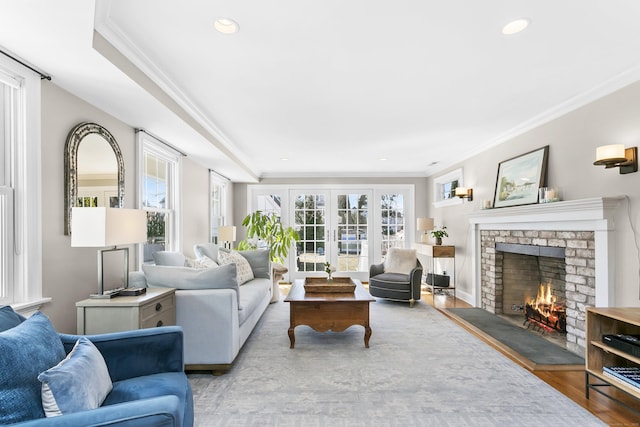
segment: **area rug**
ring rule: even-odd
[[[379,300],[371,305],[371,325],[373,332],[368,350],[364,346],[362,326],[353,326],[341,333],[318,333],[305,326],[296,327],[296,349],[290,349],[287,335],[289,306],[281,301],[269,306],[228,373],[215,377],[208,374],[189,374],[194,393],[196,426],[519,426],[562,425],[599,426],[605,425],[587,411],[523,368],[514,363],[433,308],[422,302],[411,308],[406,304]]]
[[[525,358],[538,365],[578,365],[584,367],[585,359],[533,332],[515,325],[500,317],[480,308],[449,308],[447,310],[500,342]]]

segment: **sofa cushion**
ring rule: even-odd
[[[108,369],[104,359],[99,351],[87,337],[80,337],[71,351],[60,363],[40,374],[37,379],[42,383],[42,397],[43,407],[46,417],[50,417],[99,408],[112,388],[112,384]]]
[[[40,373],[59,363],[66,355],[61,340],[47,317],[39,311],[13,328],[0,332],[0,395],[0,424],[8,424],[28,420],[45,417],[41,401],[41,385],[37,378]]]
[[[220,265],[236,264],[237,270],[237,280],[239,285],[242,285],[255,278],[250,264],[246,258],[237,252],[233,251],[229,252],[221,250],[218,253],[218,258]]]
[[[242,325],[248,317],[252,315],[264,298],[270,299],[271,296],[270,291],[272,287],[272,282],[268,279],[257,278],[240,287],[240,302],[244,309],[238,313],[239,317],[239,325]]]
[[[393,247],[389,249],[384,262],[384,267],[385,273],[391,273],[408,274],[417,266],[417,257],[415,249],[407,249]]]
[[[171,266],[177,266],[184,267],[186,264],[186,258],[183,254],[179,252],[165,251],[158,251],[153,253],[153,258],[156,265]]]
[[[187,257],[185,265],[187,267],[199,269],[215,268],[219,266],[218,263],[207,256],[201,256],[203,257],[193,259]]]
[[[0,309],[0,332],[10,329],[18,325],[24,321],[26,318],[22,316],[14,311],[11,306],[2,306]]]
[[[220,289],[225,288],[234,289],[238,297],[238,308],[242,309],[239,297],[236,264],[231,264],[209,269],[196,269],[185,267],[176,267],[149,265],[143,264],[142,267],[148,286],[155,287],[174,288],[183,290],[194,289]]]
[[[255,278],[266,278],[270,280],[271,276],[270,249],[258,249],[256,250],[238,251],[249,263]]]
[[[192,406],[193,402],[192,392],[187,378],[184,372],[166,372],[113,382],[113,388],[111,392],[104,401],[103,406],[107,406],[125,402],[133,401],[168,395],[173,395],[178,397],[186,405],[181,405],[179,420],[183,420],[185,411],[193,412]]]
[[[194,245],[194,252],[198,258],[199,257],[206,256],[215,261],[218,260],[218,255],[219,245],[212,243],[203,243]]]
[[[408,289],[408,284],[410,281],[410,275],[406,274],[394,273],[386,273],[385,273],[374,276],[369,279],[370,283],[370,287],[373,286],[379,286],[387,289],[400,290],[404,290]]]

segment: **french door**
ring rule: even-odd
[[[289,254],[289,280],[316,276],[325,277],[326,262],[335,269],[338,276],[348,276],[362,280],[368,279],[369,264],[382,262],[389,247],[395,246],[404,247],[413,240],[413,186],[373,186],[369,188],[352,186],[316,187],[274,187],[249,186],[249,211],[261,210],[278,214],[285,225],[294,227],[298,233],[298,240]]]
[[[368,273],[370,255],[369,250],[368,238],[370,231],[368,220],[370,216],[369,211],[369,204],[372,194],[371,190],[351,189],[347,191],[337,190],[300,189],[291,191],[293,216],[294,221],[292,225],[299,232],[299,239],[296,245],[295,268],[289,270],[295,272],[294,277],[323,276],[328,263],[338,274],[347,273],[354,278],[364,278]]]

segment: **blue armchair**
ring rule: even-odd
[[[60,353],[53,357],[58,358],[71,351],[80,336],[55,333],[46,316],[39,313],[11,328],[6,328],[7,307],[1,307],[0,315],[0,368],[0,383],[4,382],[0,388],[0,424],[9,423],[18,426],[86,426],[90,425],[129,426],[193,426],[193,392],[183,369],[183,334],[180,327],[174,326],[86,336],[100,352],[106,363],[113,388],[99,408],[46,418],[40,400],[40,383],[37,379],[37,372],[52,367],[50,360],[35,369],[34,373],[22,374],[40,363],[38,359],[50,357],[48,348],[61,346]],[[28,412],[23,412],[17,417],[10,412],[21,407],[27,407]],[[11,346],[18,349],[14,352],[4,350]],[[19,402],[21,397],[27,402]]]

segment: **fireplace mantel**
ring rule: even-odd
[[[614,285],[615,247],[614,243],[615,213],[625,196],[602,197],[549,203],[490,209],[475,212],[468,217],[472,228],[471,234],[472,262],[472,289],[475,305],[480,307],[481,267],[481,258],[480,231],[485,230],[509,230],[594,231],[595,249],[595,297],[597,307],[609,307],[614,300]]]
[[[489,209],[475,212],[469,216],[470,223],[478,225],[483,229],[509,229],[522,228],[524,224],[529,224],[532,230],[548,229],[553,230],[565,229],[567,223],[571,223],[571,230],[595,230],[605,226],[613,227],[613,217],[618,206],[624,200],[624,196],[605,198],[601,197],[541,204],[536,204],[502,208]]]

